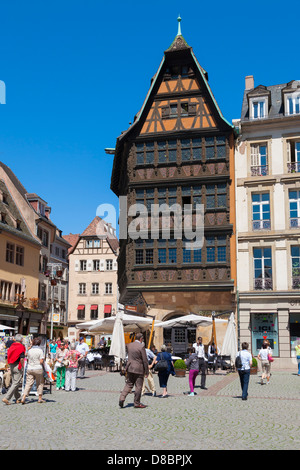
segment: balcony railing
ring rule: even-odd
[[[269,220],[254,220],[256,221],[252,221],[252,224],[253,230],[270,230],[271,228],[271,221]]]
[[[255,278],[254,281],[254,289],[257,290],[271,290],[273,289],[272,282],[272,278],[264,278],[266,279],[260,278]]]
[[[292,162],[294,163],[289,163],[287,164],[288,172],[289,173],[293,173],[300,172],[300,162]]]
[[[264,165],[262,166],[252,166],[251,169],[251,176],[264,176],[268,175],[268,165]]]
[[[300,227],[300,217],[296,218],[290,218],[290,228],[296,228]]]

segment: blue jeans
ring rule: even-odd
[[[238,372],[239,374],[242,391],[242,399],[247,399],[248,393],[248,388],[250,376],[250,369],[248,370],[239,370]]]
[[[297,356],[298,366],[298,375],[300,375],[300,356]]]

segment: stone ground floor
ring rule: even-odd
[[[170,377],[168,387],[169,397],[162,399],[156,373],[154,376],[157,392],[156,398],[146,393],[142,400],[148,407],[144,409],[134,409],[133,404],[133,395],[128,396],[123,409],[118,406],[119,395],[124,383],[124,378],[117,372],[87,370],[85,379],[77,379],[78,390],[74,392],[57,391],[54,386],[51,393],[44,393],[46,404],[38,404],[36,396],[29,396],[28,404],[24,405],[12,403],[9,407],[1,403],[0,442],[0,450],[100,450],[107,451],[103,457],[122,450],[129,452],[147,451],[147,456],[159,451],[180,452],[202,450],[295,450],[300,448],[300,379],[296,369],[273,371],[270,385],[260,385],[260,374],[251,376],[249,390],[249,399],[242,402],[238,374],[219,371],[206,377],[208,390],[200,390],[200,376],[196,381],[196,396],[190,397],[182,393],[188,390],[188,375],[184,378]]]

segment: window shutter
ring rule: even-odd
[[[196,113],[196,103],[189,103],[188,110],[188,114],[191,115],[195,115]]]
[[[116,271],[117,271],[118,267],[118,263],[117,260],[113,260],[113,270]]]
[[[92,260],[87,260],[87,271],[92,271],[93,264]]]
[[[77,259],[75,262],[75,271],[79,271],[79,262]]]
[[[100,260],[100,271],[105,271],[105,261],[104,260]]]
[[[291,145],[289,141],[286,142],[287,148],[287,162],[288,164],[291,163]]]
[[[170,113],[170,109],[168,105],[167,107],[162,107],[162,118],[164,118],[169,117]]]
[[[251,167],[253,167],[260,166],[259,157],[259,145],[251,145]]]

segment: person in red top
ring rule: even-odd
[[[11,345],[7,351],[7,360],[10,367],[12,379],[12,383],[10,387],[2,401],[7,405],[10,405],[10,400],[14,394],[17,403],[21,402],[20,398],[21,396],[18,389],[22,379],[25,354],[26,350],[23,344],[23,337],[20,333],[15,336],[15,342]]]

